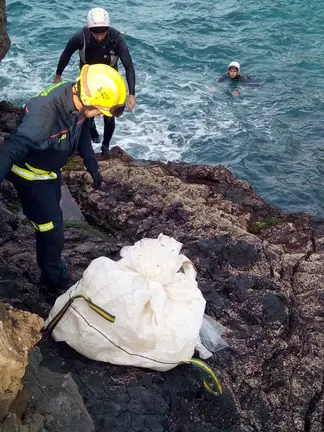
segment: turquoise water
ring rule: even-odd
[[[112,25],[125,33],[135,65],[137,76],[137,106],[134,112],[125,114],[118,122],[112,144],[118,144],[135,157],[196,163],[223,164],[241,178],[249,180],[257,193],[271,203],[288,210],[301,210],[324,216],[324,149],[323,126],[324,104],[324,59],[323,55],[324,35],[324,9],[320,0],[278,1],[226,0],[218,3],[213,0],[177,1],[173,0],[155,1],[120,0],[108,2]],[[69,37],[84,24],[87,11],[94,6],[108,7],[106,2],[44,0],[40,2],[23,0],[7,0],[9,33],[12,40],[12,48],[0,66],[0,80],[1,98],[20,104],[50,83],[60,55]],[[235,98],[227,84],[217,84],[217,77],[225,71],[231,60],[240,60],[243,72],[256,77],[258,85],[241,87],[241,94]],[[76,53],[65,72],[64,78],[72,79],[78,74],[78,57]],[[209,87],[216,85],[216,92],[211,94]]]

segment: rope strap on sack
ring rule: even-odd
[[[115,316],[106,311],[91,301],[90,297],[84,294],[78,294],[73,296],[72,296],[64,306],[55,316],[50,322],[47,327],[46,330],[52,332],[56,326],[62,318],[68,309],[72,304],[74,300],[78,298],[82,298],[88,303],[89,307],[97,313],[102,317],[108,321],[112,323],[115,321]]]
[[[215,373],[206,363],[201,360],[196,358],[191,358],[190,362],[195,368],[199,370],[205,389],[211,394],[215,396],[221,395],[223,392],[222,386],[219,377]]]

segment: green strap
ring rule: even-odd
[[[221,395],[223,392],[222,386],[219,378],[214,372],[206,363],[201,360],[196,358],[191,358],[190,363],[197,369],[198,369],[201,375],[204,386],[207,391],[211,394],[215,396]]]
[[[46,330],[52,332],[64,315],[75,299],[79,298],[83,298],[88,304],[92,310],[93,310],[106,320],[113,323],[115,320],[115,316],[109,313],[91,301],[90,297],[84,294],[78,294],[69,298],[68,302],[64,305],[64,306],[55,316],[50,322],[46,328]]]

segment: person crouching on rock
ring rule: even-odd
[[[102,180],[98,165],[91,143],[89,128],[91,119],[97,115],[112,116],[120,116],[125,109],[126,97],[126,85],[120,74],[110,66],[101,64],[82,66],[80,76],[75,83],[61,82],[50,86],[28,101],[24,108],[20,124],[4,141],[0,148],[0,184],[5,178],[12,183],[18,193],[24,214],[29,218],[35,229],[37,262],[41,270],[41,281],[45,286],[45,292],[56,297],[70,287],[70,278],[61,258],[64,243],[62,211],[60,207],[61,191],[61,171],[74,151],[78,151],[84,162],[85,167],[92,176],[95,190],[100,188]]]

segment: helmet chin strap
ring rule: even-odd
[[[85,116],[85,112],[87,108],[84,106],[83,105],[80,111],[79,110],[79,115],[84,116]]]
[[[85,116],[85,111],[90,107],[85,106],[82,101],[81,99],[80,92],[80,82],[78,79],[74,85],[74,89],[72,91],[73,95],[77,96],[78,99],[82,106],[82,107],[79,111],[79,115],[84,116]]]
[[[79,114],[79,115],[84,116],[84,115],[86,108],[83,104],[80,97],[80,93],[78,83],[75,83],[72,88],[72,95],[73,97],[77,97],[81,105],[81,109],[79,110],[75,107]],[[74,104],[75,106],[75,103]]]
[[[75,92],[73,93],[77,96],[81,103],[82,103],[81,98],[80,84],[80,80],[79,79],[75,82],[74,86]]]

